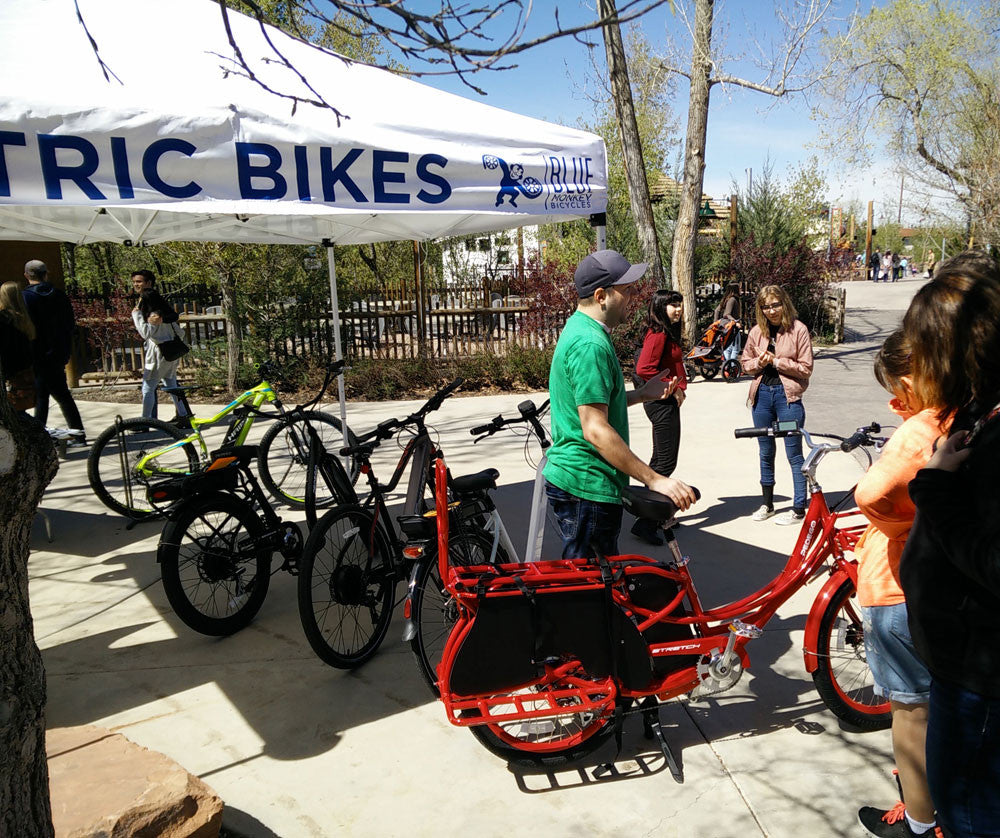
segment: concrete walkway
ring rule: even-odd
[[[823,706],[803,666],[801,647],[805,616],[820,584],[815,582],[788,602],[750,647],[753,668],[733,690],[697,703],[674,701],[662,710],[666,733],[684,765],[685,783],[675,784],[658,750],[643,738],[638,718],[629,719],[615,775],[594,780],[592,766],[614,757],[613,743],[582,767],[552,773],[515,770],[483,749],[468,732],[448,725],[439,702],[432,701],[400,636],[399,614],[378,656],[357,672],[327,668],[311,653],[298,622],[294,579],[279,573],[254,624],[235,636],[217,641],[193,633],[173,615],[163,594],[154,556],[160,527],[146,523],[130,531],[92,495],[86,480],[86,451],[65,460],[42,505],[52,519],[55,541],[47,543],[40,519],[35,522],[30,563],[32,612],[48,675],[48,726],[101,724],[170,756],[214,787],[226,802],[225,825],[247,836],[503,835],[820,836],[861,835],[854,816],[860,804],[890,805],[896,801],[888,733],[858,734],[842,728]],[[748,383],[694,382],[683,410],[683,443],[677,475],[700,487],[703,497],[678,533],[706,605],[720,604],[758,589],[782,567],[797,533],[769,522],[753,524],[746,517],[759,504],[756,444],[733,438],[732,429],[751,424],[745,402]],[[922,279],[889,284],[849,283],[846,343],[820,352],[812,384],[806,396],[807,428],[845,434],[873,419],[890,422],[886,399],[871,376],[871,354],[898,321]],[[503,434],[474,447],[467,428],[514,408],[524,396],[453,397],[433,419],[455,474],[495,465],[503,470],[498,500],[510,530],[524,538],[532,469],[524,463],[522,441]],[[852,456],[828,457],[819,475],[827,493],[848,489],[861,471]],[[415,406],[416,402],[351,404],[348,421],[360,431]],[[122,405],[80,403],[91,436],[109,423]],[[631,413],[633,446],[644,457],[651,449],[649,424],[640,408]],[[786,506],[791,480],[779,453],[777,494]],[[621,549],[642,552],[625,525]]]

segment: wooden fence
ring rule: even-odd
[[[393,301],[391,305],[362,299],[340,311],[342,352],[348,358],[402,359],[423,356],[442,360],[491,352],[505,355],[509,346],[545,346],[555,342],[570,312],[543,312],[534,301],[523,298],[494,299],[493,305],[460,305],[470,297],[438,298],[433,294],[429,305],[418,308],[415,301]],[[280,360],[332,357],[334,351],[333,330],[329,308],[291,303],[276,303],[265,318],[247,318],[243,337],[265,344],[270,356]],[[93,319],[79,319],[74,351],[75,370],[84,381],[140,378],[143,364],[143,344],[137,332],[127,330],[109,345],[94,347],[87,334],[96,324]],[[219,306],[179,305],[181,329],[185,340],[194,350],[181,360],[181,372],[189,371],[226,352],[227,324]]]

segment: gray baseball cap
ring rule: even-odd
[[[640,279],[647,270],[647,263],[630,264],[619,252],[612,250],[602,250],[588,255],[579,263],[574,276],[576,288],[581,299],[592,296],[598,289],[630,284]]]

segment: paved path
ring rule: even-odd
[[[75,452],[64,464],[42,503],[54,522],[55,540],[49,545],[37,520],[30,563],[32,608],[48,674],[48,725],[102,724],[173,757],[216,789],[226,802],[226,825],[249,836],[504,835],[809,836],[856,835],[855,809],[862,803],[889,805],[895,801],[888,733],[858,734],[842,728],[819,700],[801,660],[802,632],[817,582],[791,599],[750,647],[753,668],[737,687],[706,702],[673,701],[662,710],[667,734],[684,765],[685,783],[674,783],[659,752],[642,738],[638,719],[629,720],[616,775],[595,781],[592,766],[613,756],[613,745],[579,768],[551,773],[514,770],[485,751],[467,732],[448,725],[439,703],[430,700],[395,622],[377,658],[355,673],[327,668],[310,653],[297,619],[294,580],[279,574],[255,623],[234,637],[216,641],[194,634],[175,618],[163,596],[154,555],[159,529],[147,523],[129,531],[96,501],[85,482],[85,452]],[[678,474],[699,486],[704,495],[679,535],[706,603],[720,603],[758,589],[780,569],[796,535],[788,529],[745,519],[758,503],[756,445],[733,437],[732,428],[750,424],[745,383],[697,381],[684,408],[683,446]],[[806,400],[808,427],[847,433],[867,421],[891,419],[870,371],[872,352],[896,324],[919,281],[848,285],[848,342],[821,352]],[[500,412],[510,411],[523,396],[452,398],[435,420],[452,469],[459,474],[496,463],[503,470],[500,504],[511,530],[523,534],[532,478],[517,441],[498,437],[473,448],[466,429]],[[848,489],[860,471],[851,457],[829,458],[820,475],[827,492]],[[412,402],[351,405],[350,422],[360,429],[414,406]],[[120,405],[80,404],[91,433],[110,422]],[[648,454],[651,434],[642,410],[632,411],[632,435],[637,451]],[[778,494],[786,504],[791,479],[779,459]],[[625,535],[622,549],[642,549]]]

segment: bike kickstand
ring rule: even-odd
[[[672,776],[677,783],[684,783],[683,772],[676,760],[668,743],[663,733],[659,715],[659,703],[654,696],[649,696],[641,703],[645,738],[650,739],[655,737],[667,762]]]

